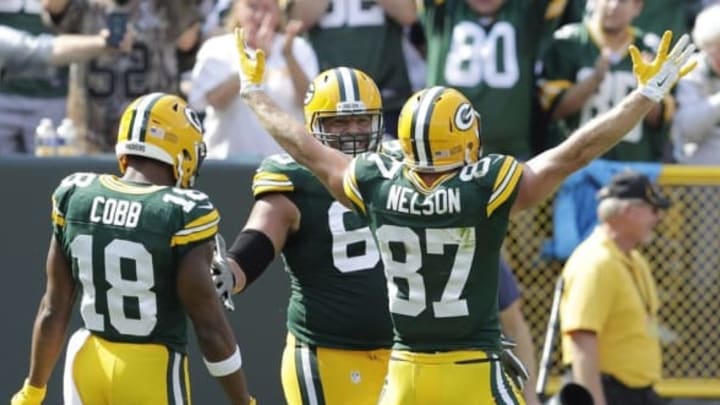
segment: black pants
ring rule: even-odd
[[[665,405],[666,403],[654,390],[651,386],[643,388],[632,388],[625,385],[614,377],[603,373],[601,379],[604,394],[608,405]]]

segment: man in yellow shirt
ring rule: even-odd
[[[597,210],[600,223],[590,236],[575,250],[568,260],[563,271],[565,286],[560,306],[562,338],[563,364],[572,367],[573,380],[589,389],[596,405],[654,405],[664,403],[653,389],[653,384],[660,379],[662,370],[660,345],[658,336],[657,317],[659,302],[648,262],[637,249],[651,240],[653,231],[670,203],[651,183],[645,175],[627,171],[619,174],[598,193],[599,202]]]

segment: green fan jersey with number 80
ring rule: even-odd
[[[186,316],[177,293],[177,267],[184,255],[198,244],[213,238],[218,229],[219,214],[205,194],[196,190],[127,182],[110,175],[100,175],[92,173],[76,173],[64,178],[53,194],[53,211],[52,215],[54,236],[72,265],[73,276],[82,289],[80,312],[86,328],[100,337],[116,342],[162,344],[177,352],[186,352]]]
[[[291,283],[291,295],[289,300],[287,325],[290,332],[301,342],[322,347],[362,350],[391,347],[392,328],[387,302],[387,291],[379,253],[366,223],[356,214],[336,201],[310,171],[297,163],[286,154],[271,156],[263,161],[253,180],[253,193],[256,199],[271,193],[281,193],[291,201],[301,213],[300,225],[297,231],[289,235],[282,252]]]
[[[367,216],[381,254],[389,287],[389,306],[395,330],[394,349],[428,352],[471,349],[498,350],[500,343],[498,310],[499,257],[502,243],[508,228],[509,216],[522,174],[522,166],[512,157],[492,154],[482,158],[476,163],[443,175],[430,186],[424,185],[416,173],[407,170],[403,164],[383,154],[365,154],[356,158],[344,180],[345,192],[359,212]]]

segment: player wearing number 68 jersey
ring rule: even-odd
[[[384,382],[392,336],[392,328],[387,305],[387,291],[379,253],[367,225],[359,216],[337,202],[310,171],[287,155],[274,155],[263,161],[253,179],[253,192],[256,202],[242,231],[228,251],[230,268],[236,273],[235,291],[239,291],[256,279],[280,251],[288,270],[291,286],[287,320],[288,334],[282,361],[282,384],[288,404],[376,404]],[[321,73],[311,84],[305,100],[306,125],[318,140],[350,155],[376,149],[382,132],[382,108],[380,94],[374,82],[361,71],[348,68],[336,68]]]
[[[191,403],[186,351],[187,339],[187,316],[191,319],[209,372],[219,380],[233,404],[251,404],[242,370],[240,352],[215,292],[209,272],[216,233],[220,217],[207,195],[191,188],[206,152],[196,114],[177,96],[153,92],[134,101],[123,114],[116,149],[122,178],[107,174],[75,173],[63,179],[53,194],[53,231],[47,261],[47,287],[35,322],[30,371],[24,386],[13,398],[12,405],[41,404],[45,393],[45,387],[62,348],[75,297],[80,296],[79,307],[84,326],[72,335],[67,346],[64,382],[64,404],[182,404]]]

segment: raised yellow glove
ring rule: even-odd
[[[23,386],[21,390],[14,395],[11,400],[11,405],[41,405],[45,397],[46,393],[46,387],[39,388],[34,386],[30,385],[27,379],[26,379]]]
[[[647,97],[656,102],[660,102],[680,78],[687,74],[698,65],[695,61],[688,63],[696,48],[691,42],[689,37],[686,33],[681,37],[669,53],[668,52],[673,35],[671,31],[666,31],[663,35],[654,60],[648,63],[643,59],[637,47],[630,45],[629,50],[633,65],[633,72],[640,86],[640,92]]]
[[[263,50],[259,49],[250,49],[246,43],[243,29],[236,28],[234,32],[238,54],[240,59],[240,76],[241,86],[240,93],[245,94],[256,91],[261,90],[265,64],[265,55]]]

